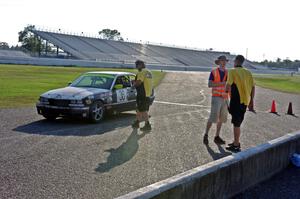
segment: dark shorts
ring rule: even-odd
[[[240,127],[244,119],[244,114],[245,116],[247,106],[243,104],[241,104],[238,102],[231,101],[230,104],[229,112],[232,116],[232,121],[231,121],[235,128],[236,127]]]
[[[147,112],[149,111],[150,103],[150,98],[148,97],[144,97],[146,98],[137,98],[137,111],[140,112]]]

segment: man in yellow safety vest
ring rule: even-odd
[[[241,55],[237,55],[234,61],[234,68],[229,71],[226,88],[226,91],[231,93],[229,111],[232,117],[231,121],[233,125],[234,139],[233,143],[229,144],[226,149],[232,152],[239,152],[241,149],[240,139],[241,131],[240,127],[244,119],[244,116],[246,112],[247,107],[253,110],[253,102],[255,94],[255,85],[253,77],[251,72],[242,66],[245,60],[244,56]]]

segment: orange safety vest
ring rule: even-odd
[[[228,99],[229,95],[229,94],[225,92],[225,84],[224,86],[212,87],[212,96],[221,97],[225,98],[223,99]],[[219,68],[216,69],[215,68],[212,72],[214,78],[213,83],[218,83],[226,81],[227,76],[228,72],[225,68],[225,74],[222,80],[221,80]]]

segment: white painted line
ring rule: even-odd
[[[210,106],[200,105],[206,101],[206,97],[204,93],[204,91],[202,88],[200,91],[200,95],[204,98],[198,103],[200,104],[190,104],[178,103],[172,102],[158,101],[154,101],[155,103],[164,104],[174,105],[181,106],[194,107],[209,108],[210,108]]]
[[[201,89],[200,94],[203,98],[199,103],[201,104],[205,102],[206,100],[206,94],[205,96],[204,91],[205,90]]]
[[[162,104],[174,105],[181,106],[194,107],[209,108],[210,106],[201,105],[197,104],[191,104],[177,103],[172,102],[158,101],[154,101],[155,103]]]

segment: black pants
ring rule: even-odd
[[[136,101],[137,101],[137,111],[140,112],[145,112],[149,111],[150,103],[150,98],[148,97],[138,97]]]
[[[232,121],[231,121],[235,128],[236,127],[240,127],[244,119],[244,116],[246,112],[247,106],[243,104],[240,104],[239,100],[238,102],[234,100],[232,101],[230,101],[229,112],[232,116]]]

